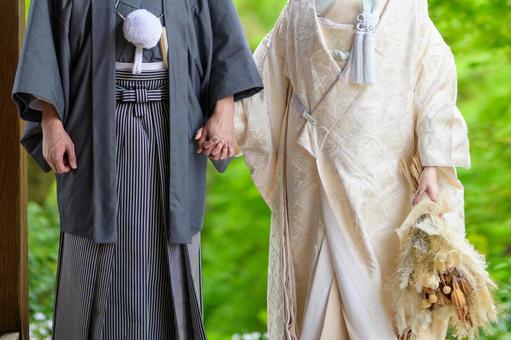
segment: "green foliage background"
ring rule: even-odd
[[[511,339],[511,140],[511,2],[507,0],[454,0],[448,1],[430,0],[430,14],[454,52],[457,61],[459,78],[459,105],[467,121],[471,140],[472,169],[458,172],[466,190],[466,213],[468,237],[478,249],[487,255],[492,276],[499,284],[500,288],[497,294],[502,312],[500,322],[485,339]],[[257,331],[263,333],[266,327],[266,294],[269,211],[255,189],[243,160],[234,160],[227,174],[220,175],[209,169],[206,224],[203,236],[204,299],[206,328],[210,339],[230,339],[233,334]],[[30,307],[32,314],[32,331],[34,338],[46,338],[53,305],[53,294],[58,242],[58,220],[53,187],[46,198],[31,202],[29,207],[30,289]],[[260,40],[271,28],[285,2],[284,0],[235,0],[251,46],[255,48]],[[42,196],[33,189],[32,197]],[[31,179],[42,175],[32,173]]]

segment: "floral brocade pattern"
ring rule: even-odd
[[[380,283],[391,275],[397,250],[397,237],[394,232],[411,208],[411,195],[405,180],[399,171],[399,162],[418,152],[423,164],[445,167],[440,176],[455,177],[454,166],[470,167],[466,123],[456,107],[456,71],[452,53],[428,17],[426,1],[389,0],[375,32],[376,84],[372,86],[361,86],[350,83],[348,66],[342,70],[331,56],[315,15],[314,0],[292,0],[283,10],[273,30],[256,50],[255,57],[266,88],[261,93],[237,103],[235,120],[237,138],[256,185],[272,211],[268,296],[268,313],[269,335],[271,340],[299,339],[310,291],[320,245],[326,237],[320,214],[321,207],[320,190],[324,189],[340,226],[346,233],[355,254],[360,258],[370,276]],[[442,179],[442,190],[455,191],[452,197],[457,212],[448,218],[455,218],[463,234],[463,193]],[[332,262],[346,260],[331,258]]]

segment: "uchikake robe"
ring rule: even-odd
[[[292,339],[370,339],[387,340],[396,338],[392,317],[392,307],[384,284],[393,273],[399,252],[399,239],[395,231],[410,211],[413,196],[398,164],[418,153],[423,166],[438,166],[440,191],[448,195],[454,208],[445,217],[464,234],[463,188],[456,178],[455,166],[469,168],[470,159],[466,124],[456,105],[457,90],[456,71],[452,53],[429,18],[426,1],[389,0],[378,9],[380,19],[374,34],[376,83],[372,85],[355,85],[350,78],[350,66],[340,67],[331,55],[332,35],[326,36],[324,32],[337,26],[317,17],[314,0],[290,0],[282,12],[274,28],[255,51],[255,58],[266,89],[236,104],[236,131],[237,139],[257,187],[272,211],[269,260],[268,303],[269,338],[273,340]],[[430,335],[438,329],[426,329],[421,339],[441,339],[446,336],[444,326],[440,334]]]
[[[68,173],[56,175],[61,231],[93,239],[99,243],[114,243],[117,239],[116,153],[115,130],[115,88],[114,75],[116,51],[116,13],[114,0],[32,0],[26,32],[13,90],[13,98],[19,110],[21,118],[28,121],[21,142],[45,172],[51,170],[42,154],[41,111],[31,104],[39,97],[53,105],[75,146],[78,168]],[[171,243],[189,243],[194,235],[200,231],[203,225],[205,182],[207,158],[195,152],[194,135],[213,111],[215,104],[219,99],[233,95],[236,100],[249,96],[261,90],[262,84],[244,35],[232,0],[146,0],[147,8],[163,8],[169,47],[169,125],[170,137],[169,206],[168,238]],[[121,0],[120,7],[141,8],[141,0]],[[228,160],[214,163],[220,171],[225,170]]]

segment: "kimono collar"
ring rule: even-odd
[[[111,213],[116,207],[111,200],[108,200],[109,194],[116,191],[116,175],[114,171],[105,171],[105,169],[116,169],[116,161],[115,114],[115,96],[114,92],[115,86],[115,16],[114,1],[96,0],[91,0],[91,33],[92,67],[92,80],[93,88],[91,92],[92,100],[92,147],[91,154],[103,156],[101,161],[96,161],[91,164],[93,177],[91,190],[94,198],[100,200],[93,212],[93,220],[108,223],[116,221]],[[105,236],[104,231],[99,228],[103,224],[99,222],[93,225],[101,230],[95,230],[98,239],[116,239],[116,230],[111,230],[111,234]]]
[[[378,11],[378,0],[361,0],[362,8],[362,12],[356,18],[356,24],[354,25],[356,30],[352,49],[348,54],[354,54],[350,59],[351,79],[355,84],[366,84],[370,85],[375,83],[374,60],[374,39],[373,34],[377,25],[379,20]],[[335,0],[315,0],[315,6],[316,12],[319,17],[323,17],[328,10],[333,6]]]
[[[388,38],[388,25],[395,11],[395,2],[400,0],[364,0],[364,9],[359,17],[358,42],[353,41],[352,52],[346,66],[342,69],[338,66],[329,49],[321,32],[319,20],[316,9],[316,0],[290,0],[290,12],[287,30],[286,47],[286,58],[290,77],[292,81],[294,92],[299,95],[301,102],[313,112],[323,97],[340,81],[344,87],[343,94],[348,98],[354,99],[360,90],[367,88],[368,82],[375,81],[379,66],[383,57],[384,47]],[[370,51],[364,52],[364,46],[369,47]],[[356,80],[365,80],[364,84]],[[358,44],[358,49],[353,45]]]

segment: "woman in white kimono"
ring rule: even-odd
[[[395,232],[421,194],[426,192],[434,201],[439,193],[448,192],[457,208],[455,213],[444,218],[456,219],[463,233],[463,189],[456,179],[455,166],[468,168],[470,164],[466,124],[456,105],[456,71],[452,53],[429,18],[426,0],[381,0],[377,2],[353,0],[324,1],[306,0],[289,0],[272,31],[256,50],[255,57],[266,90],[236,106],[235,134],[256,185],[272,211],[268,296],[269,338],[273,340],[290,339],[314,340],[319,339],[389,340],[397,338],[392,319],[392,310],[384,284],[392,275],[399,252],[398,237]],[[400,161],[409,159],[417,152],[424,167],[418,193],[411,193],[404,177],[399,170]],[[433,319],[432,326],[411,338],[432,340],[445,338],[447,322]],[[356,22],[355,26],[338,22]]]

